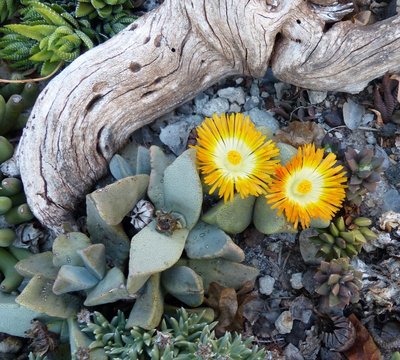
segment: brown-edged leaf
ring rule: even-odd
[[[399,85],[400,88],[400,74],[394,74],[390,76],[390,79],[398,81]],[[400,104],[400,89],[398,89],[397,92],[397,102],[399,102]]]
[[[348,360],[366,360],[364,359],[373,360],[382,360],[382,355],[380,351],[368,331],[357,318],[354,314],[351,314],[348,319],[352,322],[356,330],[356,338],[353,346],[348,350],[344,352]]]

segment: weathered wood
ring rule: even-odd
[[[44,224],[56,231],[61,231],[63,223],[75,224],[73,212],[96,181],[106,173],[109,159],[126,141],[132,132],[188,100],[217,81],[230,75],[243,74],[258,77],[264,74],[272,57],[272,65],[278,77],[286,81],[312,89],[359,90],[371,79],[391,70],[399,70],[400,31],[397,18],[363,29],[353,27],[346,23],[336,25],[324,33],[325,24],[316,10],[303,0],[167,0],[159,8],[143,17],[112,39],[81,56],[50,82],[38,99],[22,137],[18,153],[20,168],[29,204],[37,218]],[[379,58],[387,61],[375,66]],[[350,75],[352,65],[357,73]]]

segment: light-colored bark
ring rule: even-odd
[[[98,179],[106,173],[110,158],[126,141],[132,132],[188,100],[217,81],[230,75],[243,74],[258,77],[264,75],[271,58],[274,71],[283,80],[312,89],[359,90],[370,80],[389,70],[399,70],[400,31],[390,26],[390,22],[398,26],[399,19],[388,20],[371,28],[374,34],[367,37],[368,29],[357,29],[346,23],[336,25],[324,34],[324,22],[316,10],[303,0],[166,0],[160,7],[140,19],[112,39],[79,57],[49,84],[39,97],[22,137],[18,152],[21,174],[30,207],[40,221],[55,231],[61,231],[63,223],[75,224],[73,212]],[[379,58],[384,58],[387,62],[372,69],[366,67],[376,65]],[[349,77],[351,66],[356,73]],[[361,33],[363,38],[355,39]]]

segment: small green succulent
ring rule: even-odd
[[[351,303],[357,303],[359,300],[359,290],[361,289],[362,285],[361,279],[362,273],[354,270],[354,269],[349,263],[349,258],[340,258],[338,259],[334,259],[329,262],[322,261],[318,270],[314,277],[314,278],[320,285],[316,290],[317,293],[322,296],[322,306],[330,308],[334,307],[343,308]]]
[[[349,186],[346,194],[348,200],[358,206],[361,204],[362,196],[369,192],[375,192],[377,184],[380,180],[380,174],[382,171],[382,167],[383,159],[374,156],[374,153],[372,149],[364,148],[360,153],[350,147],[345,153],[345,157],[350,174]]]
[[[349,228],[346,227],[343,217],[341,217],[330,223],[329,228],[320,229],[316,229],[320,235],[309,238],[320,247],[317,255],[327,260],[335,259],[343,257],[347,257],[351,258],[357,255],[361,250],[363,245],[368,241],[370,241],[376,238],[376,234],[374,233],[367,227],[373,223],[370,219],[363,217],[354,219]]]
[[[165,317],[159,330],[154,329],[147,331],[138,327],[126,328],[127,321],[121,311],[110,322],[99,312],[94,312],[93,319],[82,326],[82,331],[92,336],[95,340],[90,344],[89,349],[103,348],[110,359],[161,359],[190,360],[221,359],[260,360],[265,358],[265,352],[256,346],[251,346],[252,338],[244,339],[239,335],[228,332],[221,338],[216,339],[213,329],[217,323],[209,323],[199,314],[188,314],[184,308],[177,311],[176,317]]]
[[[97,36],[95,32],[91,29],[90,24],[87,20],[77,20],[61,6],[57,4],[47,4],[32,0],[26,2],[28,6],[20,24],[9,24],[0,29],[4,35],[0,41],[0,57],[5,60],[10,62],[12,67],[20,69],[25,69],[34,66],[40,68],[41,75],[45,76],[51,73],[64,62],[70,62],[79,56],[84,49],[89,49],[93,47]]]
[[[91,18],[98,16],[101,18],[107,18],[115,15],[119,13],[123,10],[123,6],[130,1],[124,0],[79,0],[76,9],[76,17],[80,17],[87,16]]]
[[[19,2],[15,0],[0,0],[0,23],[2,23],[9,19],[13,16],[17,9],[18,5]]]

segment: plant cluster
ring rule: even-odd
[[[309,238],[320,247],[317,256],[322,257],[326,260],[330,260],[345,257],[353,258],[355,256],[361,251],[363,245],[368,241],[376,239],[377,235],[368,228],[372,223],[370,219],[363,217],[356,218],[349,227],[346,227],[345,222],[342,216],[331,222],[328,228],[316,229],[320,235]]]
[[[106,355],[111,359],[153,359],[200,360],[217,359],[260,360],[265,358],[265,353],[256,346],[251,346],[252,338],[243,339],[235,333],[226,332],[224,336],[217,339],[213,331],[216,325],[215,321],[211,323],[205,319],[203,315],[194,313],[190,314],[184,308],[177,310],[176,316],[166,316],[162,322],[159,330],[153,329],[147,331],[139,327],[129,327],[122,311],[109,322],[100,312],[94,312],[93,320],[81,325],[82,331],[88,334],[93,338],[93,342],[89,345],[89,349],[104,348]]]
[[[124,0],[110,1],[79,1],[75,9],[73,2],[61,1],[49,3],[36,0],[24,0],[18,11],[18,21],[5,24],[0,30],[3,35],[0,40],[0,57],[8,63],[12,68],[22,71],[33,68],[37,69],[43,77],[52,73],[65,63],[73,62],[81,53],[110,38],[136,19],[133,15],[131,7],[127,5],[129,1]],[[2,1],[0,5],[0,18],[10,18],[10,13],[14,14],[16,10],[16,2]]]

